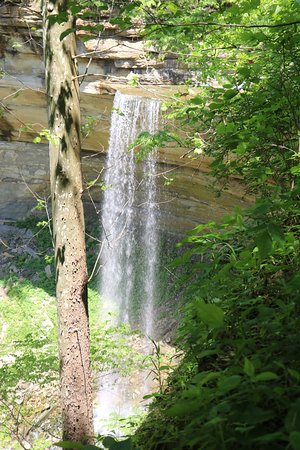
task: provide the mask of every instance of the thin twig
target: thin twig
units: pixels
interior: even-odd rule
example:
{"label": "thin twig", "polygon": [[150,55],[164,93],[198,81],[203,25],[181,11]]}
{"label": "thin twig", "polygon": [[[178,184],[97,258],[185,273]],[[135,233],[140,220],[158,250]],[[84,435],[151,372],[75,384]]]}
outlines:
{"label": "thin twig", "polygon": [[148,23],[147,26],[158,25],[164,27],[174,27],[172,28],[180,27],[184,27],[188,28],[194,26],[217,26],[221,28],[244,28],[248,29],[255,28],[277,28],[291,26],[300,24],[300,20],[293,21],[284,23],[272,24],[251,24],[229,23],[207,22],[201,21],[197,22],[185,23],[174,23],[160,22],[159,24],[155,23]]}

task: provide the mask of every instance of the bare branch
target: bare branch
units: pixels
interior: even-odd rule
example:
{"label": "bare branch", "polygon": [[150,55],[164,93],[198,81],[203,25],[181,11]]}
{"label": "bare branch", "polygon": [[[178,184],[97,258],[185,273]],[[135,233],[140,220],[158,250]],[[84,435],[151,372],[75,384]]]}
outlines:
{"label": "bare branch", "polygon": [[161,27],[170,27],[174,28],[179,27],[187,28],[195,26],[216,26],[222,28],[244,28],[248,29],[255,28],[276,28],[292,26],[300,24],[300,20],[298,20],[289,22],[273,24],[251,24],[229,23],[207,22],[201,21],[197,22],[185,23],[175,23],[159,22],[159,24],[155,23],[148,23],[147,26],[159,25]]}

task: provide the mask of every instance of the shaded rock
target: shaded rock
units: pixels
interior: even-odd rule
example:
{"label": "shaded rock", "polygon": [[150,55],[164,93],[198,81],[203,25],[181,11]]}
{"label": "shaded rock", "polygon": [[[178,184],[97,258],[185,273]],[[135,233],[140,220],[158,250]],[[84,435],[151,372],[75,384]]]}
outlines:
{"label": "shaded rock", "polygon": [[45,268],[45,271],[47,278],[51,278],[52,276],[51,266],[49,265],[48,264]]}
{"label": "shaded rock", "polygon": [[25,244],[26,245],[22,245],[12,250],[12,252],[17,254],[19,255],[26,254],[32,257],[37,257],[37,252],[32,248]]}
{"label": "shaded rock", "polygon": [[16,257],[20,256],[27,257],[25,259],[38,258],[39,256],[36,250],[32,231],[16,227],[15,225],[0,224],[0,236],[4,238],[7,247],[0,246],[0,278],[4,278],[9,273],[13,273],[25,277],[31,276],[31,270],[19,266]]}

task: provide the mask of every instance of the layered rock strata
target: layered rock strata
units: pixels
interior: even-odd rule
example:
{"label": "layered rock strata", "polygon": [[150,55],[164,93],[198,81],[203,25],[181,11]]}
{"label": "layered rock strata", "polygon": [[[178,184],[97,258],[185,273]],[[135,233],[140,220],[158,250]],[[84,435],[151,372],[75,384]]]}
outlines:
{"label": "layered rock strata", "polygon": [[[0,105],[2,112],[0,119],[0,220],[16,220],[29,213],[36,204],[38,197],[47,198],[49,194],[48,169],[48,147],[43,135],[47,135],[46,101],[44,90],[44,71],[42,57],[42,44],[41,15],[37,4],[33,3],[27,8],[0,4],[0,67],[3,73],[0,83]],[[81,103],[83,127],[83,171],[85,180],[89,182],[101,177],[108,141],[113,98],[116,90],[126,93],[145,97],[168,98],[179,86],[162,86],[155,83],[170,82],[181,77],[182,73],[173,54],[163,63],[151,59],[156,50],[146,50],[134,29],[119,33],[118,38],[111,36],[117,32],[106,25],[100,39],[83,42],[78,35],[78,59],[81,75],[85,74],[88,61],[93,57],[88,68],[88,76],[82,76],[82,85]],[[183,232],[199,223],[214,219],[218,220],[236,205],[245,206],[248,202],[241,197],[241,190],[237,183],[231,182],[229,189],[217,198],[211,186],[214,180],[207,175],[209,162],[207,159],[195,160],[183,155],[184,151],[180,148],[170,147],[159,151],[159,159],[161,176],[157,178],[160,185],[159,200],[163,226],[177,232]],[[101,190],[99,186],[85,190],[86,208],[89,212],[99,212],[101,207]],[[138,88],[129,86],[123,83],[129,74],[140,74],[140,81],[148,81],[152,84],[139,84]],[[33,141],[41,131],[43,139],[35,145]],[[174,67],[170,71],[168,65]]]}

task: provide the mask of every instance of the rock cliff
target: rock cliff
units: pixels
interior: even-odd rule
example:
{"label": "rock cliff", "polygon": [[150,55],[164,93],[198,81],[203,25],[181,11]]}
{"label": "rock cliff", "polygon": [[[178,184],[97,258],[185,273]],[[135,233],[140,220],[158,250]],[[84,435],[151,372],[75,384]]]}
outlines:
{"label": "rock cliff", "polygon": [[[34,145],[33,140],[40,131],[47,129],[46,112],[46,101],[44,91],[44,70],[43,66],[41,16],[37,2],[31,2],[27,7],[13,6],[5,3],[0,6],[0,69],[2,73],[0,80],[0,106],[2,110],[0,121],[0,220],[15,220],[24,216],[35,206],[37,197],[47,198],[49,194],[48,171],[48,147],[45,140]],[[156,49],[145,49],[145,45],[139,38],[135,29],[120,32],[106,23],[104,30],[98,38],[85,41],[78,35],[78,59],[81,81],[81,98],[82,120],[87,126],[87,132],[83,139],[83,169],[85,181],[90,181],[96,178],[103,169],[109,134],[110,120],[114,94],[116,90],[145,97],[167,98],[176,88],[172,84],[183,80],[187,75],[179,66],[175,56],[171,55],[163,62],[155,60]],[[183,149],[171,147],[159,151],[160,173],[169,175],[159,177],[160,189],[160,205],[163,226],[177,232],[185,231],[198,223],[213,219],[219,219],[236,205],[244,206],[246,202],[240,195],[241,190],[236,182],[232,182],[228,190],[217,198],[211,187],[213,180],[207,173],[209,160],[194,160],[183,156]],[[95,203],[96,211],[101,209],[101,188],[95,188],[86,190],[86,211],[95,211],[90,200],[90,193]],[[139,75],[139,87],[128,86],[125,82],[133,76]],[[168,182],[170,177],[174,179],[173,183]]]}

